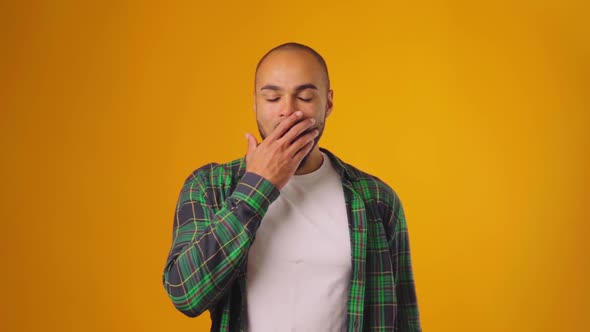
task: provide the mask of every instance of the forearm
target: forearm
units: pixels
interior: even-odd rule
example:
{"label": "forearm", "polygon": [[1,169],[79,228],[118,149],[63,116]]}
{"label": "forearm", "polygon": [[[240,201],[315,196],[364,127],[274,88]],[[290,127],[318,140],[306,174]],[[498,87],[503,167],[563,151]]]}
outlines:
{"label": "forearm", "polygon": [[176,308],[188,316],[193,317],[197,316],[217,303],[231,285],[246,257],[256,231],[269,205],[278,195],[278,190],[262,177],[252,173],[246,173],[236,187],[235,191],[227,198],[220,209],[216,211],[206,208],[194,201],[185,202],[178,212],[180,219],[189,221],[178,227],[172,250],[168,258],[163,277],[164,286]]}

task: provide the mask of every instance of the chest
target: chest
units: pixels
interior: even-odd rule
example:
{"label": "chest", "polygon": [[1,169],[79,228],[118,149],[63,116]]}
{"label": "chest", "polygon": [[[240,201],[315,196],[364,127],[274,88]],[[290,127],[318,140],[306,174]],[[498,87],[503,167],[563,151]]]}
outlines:
{"label": "chest", "polygon": [[283,189],[279,198],[272,203],[261,223],[250,251],[251,263],[256,264],[259,259],[268,262],[304,263],[320,266],[350,266],[350,236],[347,211],[342,186],[338,181],[325,182],[320,186],[316,186],[293,184]]}

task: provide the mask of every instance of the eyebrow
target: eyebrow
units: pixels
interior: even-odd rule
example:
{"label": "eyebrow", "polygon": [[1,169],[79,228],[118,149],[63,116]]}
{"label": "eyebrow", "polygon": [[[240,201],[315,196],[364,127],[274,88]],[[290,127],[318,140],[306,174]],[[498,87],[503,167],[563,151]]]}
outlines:
{"label": "eyebrow", "polygon": [[[294,91],[299,92],[306,89],[313,89],[318,90],[317,86],[313,85],[315,84],[308,83],[307,84],[303,84],[296,87]],[[260,90],[267,90],[280,91],[283,89],[282,88],[276,85],[270,84],[269,84],[262,86]]]}

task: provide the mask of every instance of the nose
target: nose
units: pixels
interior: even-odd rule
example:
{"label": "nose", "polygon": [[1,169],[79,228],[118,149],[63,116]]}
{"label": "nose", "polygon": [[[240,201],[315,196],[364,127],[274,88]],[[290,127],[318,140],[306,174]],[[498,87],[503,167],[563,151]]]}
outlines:
{"label": "nose", "polygon": [[285,97],[287,98],[283,98],[283,102],[280,109],[280,116],[285,118],[290,116],[292,114],[298,110],[297,107],[296,98],[290,97]]}

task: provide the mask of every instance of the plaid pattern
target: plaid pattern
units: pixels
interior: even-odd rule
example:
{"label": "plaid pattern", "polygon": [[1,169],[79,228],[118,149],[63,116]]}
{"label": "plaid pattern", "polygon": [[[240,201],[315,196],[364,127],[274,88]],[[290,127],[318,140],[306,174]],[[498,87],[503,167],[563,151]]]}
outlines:
{"label": "plaid pattern", "polygon": [[[167,258],[163,274],[163,286],[177,309],[189,317],[195,317],[210,309],[212,323],[211,331],[245,331],[245,325],[247,252],[253,241],[255,233],[270,204],[279,196],[280,192],[272,183],[257,174],[245,171],[245,157],[225,164],[212,163],[199,168],[187,177],[180,192],[174,218],[172,246]],[[348,216],[351,243],[352,275],[348,303],[348,331],[395,331],[414,332],[421,331],[410,253],[408,230],[400,199],[392,188],[377,178],[361,171],[342,161],[326,149],[320,148],[330,159],[341,176]]]}

